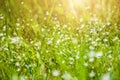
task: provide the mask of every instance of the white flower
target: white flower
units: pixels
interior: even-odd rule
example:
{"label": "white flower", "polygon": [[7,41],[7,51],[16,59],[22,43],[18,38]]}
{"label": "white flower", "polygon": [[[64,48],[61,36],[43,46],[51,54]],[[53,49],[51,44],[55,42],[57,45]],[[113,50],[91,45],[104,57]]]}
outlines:
{"label": "white flower", "polygon": [[83,23],[81,26],[81,29],[85,27],[85,25]]}
{"label": "white flower", "polygon": [[4,19],[4,17],[1,13],[0,15],[0,19]]}
{"label": "white flower", "polygon": [[110,55],[109,53],[108,58],[110,58],[111,60],[112,57],[111,53]]}
{"label": "white flower", "polygon": [[20,63],[18,62],[15,63],[16,66],[20,66]]}
{"label": "white flower", "polygon": [[56,43],[59,44],[60,42],[60,40],[57,40]]}
{"label": "white flower", "polygon": [[117,37],[115,37],[111,40],[114,41],[119,40],[119,38]]}
{"label": "white flower", "polygon": [[11,39],[10,37],[11,43],[18,43],[20,41],[20,37],[12,37]]}
{"label": "white flower", "polygon": [[108,22],[105,24],[109,25],[112,23]]}
{"label": "white flower", "polygon": [[96,58],[98,58],[102,56],[103,54],[103,52],[97,52],[96,54]]}
{"label": "white flower", "polygon": [[17,56],[17,57],[20,61],[22,59],[21,56]]}
{"label": "white flower", "polygon": [[74,61],[74,58],[70,57],[69,60]]}
{"label": "white flower", "polygon": [[72,42],[75,44],[79,43],[78,42],[78,40],[74,38],[72,38]]}
{"label": "white flower", "polygon": [[109,40],[106,38],[102,40],[105,42],[107,42]]}
{"label": "white flower", "polygon": [[92,46],[89,46],[90,51],[91,50],[92,50],[96,49]]}
{"label": "white flower", "polygon": [[58,70],[54,70],[52,73],[53,76],[59,76],[60,75],[60,71]]}
{"label": "white flower", "polygon": [[18,80],[18,76],[17,75],[13,75],[12,78],[12,80]]}
{"label": "white flower", "polygon": [[91,78],[95,76],[95,72],[91,71],[89,74],[89,78],[90,76]]}
{"label": "white flower", "polygon": [[24,4],[23,0],[21,3],[22,4]]}
{"label": "white flower", "polygon": [[50,12],[46,11],[46,15],[49,15],[49,13]]}
{"label": "white flower", "polygon": [[102,80],[111,80],[110,77],[110,73],[107,73],[103,75],[101,79]]}
{"label": "white flower", "polygon": [[80,22],[83,22],[83,18],[80,18]]}
{"label": "white flower", "polygon": [[85,65],[87,68],[88,64],[89,63],[84,63],[84,67]]}
{"label": "white flower", "polygon": [[25,77],[26,76],[20,76],[20,80],[26,80]]}
{"label": "white flower", "polygon": [[64,23],[63,28],[67,28],[67,25],[65,24]]}
{"label": "white flower", "polygon": [[47,44],[51,44],[53,40],[53,38],[48,38],[48,40]]}
{"label": "white flower", "polygon": [[18,73],[21,69],[19,68],[17,69]]}
{"label": "white flower", "polygon": [[95,52],[94,51],[90,51],[88,54],[89,57],[91,58],[95,57]]}
{"label": "white flower", "polygon": [[61,76],[64,80],[68,80],[72,79],[72,77],[68,72],[66,72]]}
{"label": "white flower", "polygon": [[93,62],[94,60],[94,58],[90,58],[89,61],[89,62]]}
{"label": "white flower", "polygon": [[0,37],[4,35],[3,33],[0,33]]}
{"label": "white flower", "polygon": [[20,23],[16,23],[16,26],[20,26]]}

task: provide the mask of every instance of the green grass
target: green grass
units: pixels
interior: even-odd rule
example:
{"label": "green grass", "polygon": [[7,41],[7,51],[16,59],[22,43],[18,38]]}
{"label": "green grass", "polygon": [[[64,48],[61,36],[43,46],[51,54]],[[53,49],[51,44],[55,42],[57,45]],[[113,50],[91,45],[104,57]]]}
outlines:
{"label": "green grass", "polygon": [[[115,1],[111,0],[107,2],[107,0],[99,1],[101,0],[96,0],[93,2],[90,0],[84,2],[79,5],[73,3],[74,7],[71,8],[67,0],[42,0],[35,0],[31,1],[27,0],[23,0],[23,2],[20,0],[13,1],[5,0],[1,0],[0,3],[0,61],[0,80],[120,80],[120,62],[120,35],[119,10],[120,8],[118,3],[120,3],[119,0]],[[100,8],[94,7],[97,3]],[[73,8],[76,13],[73,12]]]}

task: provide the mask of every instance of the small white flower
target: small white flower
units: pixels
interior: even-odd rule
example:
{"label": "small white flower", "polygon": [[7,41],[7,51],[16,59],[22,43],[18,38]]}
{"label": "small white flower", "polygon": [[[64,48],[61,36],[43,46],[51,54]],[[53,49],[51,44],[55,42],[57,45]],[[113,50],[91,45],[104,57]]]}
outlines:
{"label": "small white flower", "polygon": [[1,37],[5,34],[2,33],[0,33],[0,37]]}
{"label": "small white flower", "polygon": [[79,43],[78,42],[78,40],[74,38],[73,37],[72,42],[75,44]]}
{"label": "small white flower", "polygon": [[112,57],[111,53],[110,55],[109,53],[108,58],[110,58],[111,60]]}
{"label": "small white flower", "polygon": [[17,56],[17,57],[20,61],[22,59],[21,56]]}
{"label": "small white flower", "polygon": [[60,40],[57,40],[56,43],[59,44],[60,42]]}
{"label": "small white flower", "polygon": [[83,22],[83,18],[80,18],[80,22]]}
{"label": "small white flower", "polygon": [[68,80],[72,79],[71,73],[70,75],[68,72],[66,72],[61,76],[64,80]]}
{"label": "small white flower", "polygon": [[93,62],[94,60],[94,58],[90,58],[89,61],[89,62]]}
{"label": "small white flower", "polygon": [[80,58],[79,55],[76,55],[75,58],[78,59]]}
{"label": "small white flower", "polygon": [[47,44],[51,44],[53,40],[53,38],[48,38],[48,40]]}
{"label": "small white flower", "polygon": [[46,15],[49,15],[49,13],[50,12],[46,11]]}
{"label": "small white flower", "polygon": [[89,46],[90,51],[91,50],[92,50],[96,49],[92,46]]}
{"label": "small white flower", "polygon": [[95,52],[94,51],[90,51],[88,54],[89,57],[91,58],[95,57]]}
{"label": "small white flower", "polygon": [[111,71],[111,68],[106,69],[109,71]]}
{"label": "small white flower", "polygon": [[103,54],[103,52],[97,52],[96,54],[96,58],[100,58]]}
{"label": "small white flower", "polygon": [[19,37],[12,37],[11,39],[10,37],[11,43],[17,43],[21,40],[20,39]]}
{"label": "small white flower", "polygon": [[24,4],[23,0],[21,3],[22,4]]}
{"label": "small white flower", "polygon": [[44,20],[47,20],[47,17],[44,17]]}
{"label": "small white flower", "polygon": [[16,26],[20,26],[20,23],[16,23]]}
{"label": "small white flower", "polygon": [[21,69],[19,68],[17,69],[18,73]]}
{"label": "small white flower", "polygon": [[110,73],[107,73],[103,75],[101,79],[102,80],[111,80]]}
{"label": "small white flower", "polygon": [[90,76],[91,78],[95,76],[95,72],[91,71],[89,74],[89,78]]}
{"label": "small white flower", "polygon": [[89,63],[84,63],[84,67],[85,65],[87,68],[88,64]]}
{"label": "small white flower", "polygon": [[18,76],[17,75],[13,75],[12,78],[12,80],[18,80]]}
{"label": "small white flower", "polygon": [[111,40],[114,41],[119,40],[119,38],[117,37],[115,37]]}
{"label": "small white flower", "polygon": [[112,23],[108,22],[105,24],[109,25]]}
{"label": "small white flower", "polygon": [[84,28],[86,26],[83,24],[82,23],[81,28]]}
{"label": "small white flower", "polygon": [[26,80],[25,77],[26,76],[20,76],[20,80]]}
{"label": "small white flower", "polygon": [[69,60],[74,61],[74,58],[70,57]]}
{"label": "small white flower", "polygon": [[109,40],[106,38],[102,40],[105,42],[107,42]]}
{"label": "small white flower", "polygon": [[16,66],[20,66],[20,63],[18,62],[15,63]]}
{"label": "small white flower", "polygon": [[4,19],[4,17],[1,13],[0,15],[0,19]]}
{"label": "small white flower", "polygon": [[65,24],[64,23],[63,28],[67,28],[67,25]]}
{"label": "small white flower", "polygon": [[60,75],[60,71],[58,70],[54,70],[52,73],[53,76],[59,76]]}

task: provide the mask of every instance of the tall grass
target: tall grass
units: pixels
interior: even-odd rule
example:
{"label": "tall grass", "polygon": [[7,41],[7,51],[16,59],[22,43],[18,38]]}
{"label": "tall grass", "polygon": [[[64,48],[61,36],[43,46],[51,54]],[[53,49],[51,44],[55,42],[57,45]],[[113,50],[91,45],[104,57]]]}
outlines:
{"label": "tall grass", "polygon": [[71,0],[31,0],[33,1],[27,0],[1,0],[0,3],[0,80],[119,80],[120,70],[119,66],[120,66],[119,62],[120,58],[120,30],[119,17],[120,17],[119,13],[120,7],[119,5],[120,1],[118,0],[93,0],[85,0],[77,3]]}

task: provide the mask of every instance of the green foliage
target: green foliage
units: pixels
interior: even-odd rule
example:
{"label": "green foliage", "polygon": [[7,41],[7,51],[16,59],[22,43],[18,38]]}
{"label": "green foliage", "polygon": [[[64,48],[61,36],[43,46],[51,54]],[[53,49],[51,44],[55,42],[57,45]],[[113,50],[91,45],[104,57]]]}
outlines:
{"label": "green foliage", "polygon": [[120,9],[119,0],[90,0],[59,0],[0,0],[0,80],[107,80],[119,80],[120,70],[119,66],[120,54]]}

